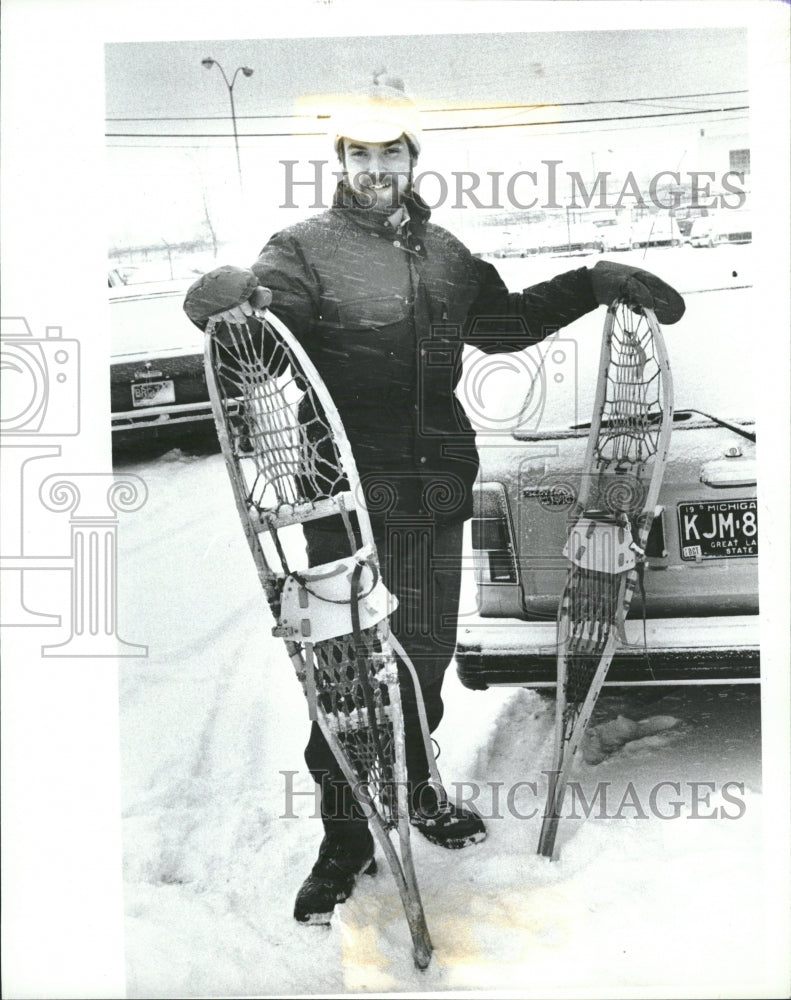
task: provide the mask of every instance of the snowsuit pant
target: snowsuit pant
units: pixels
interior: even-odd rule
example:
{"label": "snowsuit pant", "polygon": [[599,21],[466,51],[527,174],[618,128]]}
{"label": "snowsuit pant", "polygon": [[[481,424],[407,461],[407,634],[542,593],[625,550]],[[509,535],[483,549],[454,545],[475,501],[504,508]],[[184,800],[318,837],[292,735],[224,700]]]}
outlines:
{"label": "snowsuit pant", "polygon": [[[430,732],[436,729],[443,715],[441,690],[444,674],[454,655],[461,575],[463,521],[444,523],[414,521],[373,524],[383,581],[400,605],[389,624],[412,660],[419,678]],[[342,836],[350,848],[367,838],[367,822],[318,726],[314,721],[304,758],[314,779],[321,788],[321,812],[326,834]],[[399,678],[405,733],[405,759],[410,786],[414,789],[429,778],[429,771],[421,731],[414,686],[407,670],[399,663]],[[340,522],[329,527],[327,522],[308,522],[304,527],[310,565],[314,566],[337,559],[348,547],[345,530]]]}

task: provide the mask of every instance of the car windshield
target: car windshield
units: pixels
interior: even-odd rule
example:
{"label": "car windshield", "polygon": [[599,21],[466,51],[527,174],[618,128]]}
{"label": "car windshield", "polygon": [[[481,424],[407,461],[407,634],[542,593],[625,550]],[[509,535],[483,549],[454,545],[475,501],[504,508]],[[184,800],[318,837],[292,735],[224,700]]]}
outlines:
{"label": "car windshield", "polygon": [[[667,248],[631,251],[618,256],[618,261],[650,270],[672,285],[685,296],[686,312],[680,323],[663,328],[673,378],[675,410],[697,410],[736,422],[754,418],[758,377],[758,352],[746,347],[752,322],[751,245],[721,245],[712,249]],[[566,430],[591,420],[605,310],[599,309],[570,324],[555,336],[517,355],[484,355],[468,352],[458,393],[476,430],[482,435],[503,433],[519,427],[520,432]],[[577,262],[556,258],[541,260],[496,260],[495,265],[511,291],[530,285],[576,266]],[[599,258],[591,255],[578,263],[592,268]]]}
{"label": "car windshield", "polygon": [[179,281],[115,288],[109,290],[110,306],[111,350],[113,357],[170,351],[191,350],[202,351],[203,335],[188,319],[183,310],[183,302],[190,280]]}

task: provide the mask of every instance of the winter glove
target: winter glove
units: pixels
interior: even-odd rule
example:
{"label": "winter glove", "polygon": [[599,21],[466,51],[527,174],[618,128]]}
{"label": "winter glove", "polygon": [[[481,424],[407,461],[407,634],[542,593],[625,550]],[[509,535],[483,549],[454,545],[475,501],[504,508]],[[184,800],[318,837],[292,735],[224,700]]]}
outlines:
{"label": "winter glove", "polygon": [[272,301],[271,291],[260,286],[254,273],[248,269],[227,265],[212,270],[197,280],[188,290],[184,304],[184,310],[190,320],[204,330],[209,318],[244,323],[255,307],[266,308]]}
{"label": "winter glove", "polygon": [[609,306],[615,299],[624,299],[630,306],[652,308],[658,320],[663,325],[676,323],[683,315],[685,310],[684,300],[674,289],[652,273],[636,267],[608,261],[600,261],[589,273],[594,296],[598,303]]}

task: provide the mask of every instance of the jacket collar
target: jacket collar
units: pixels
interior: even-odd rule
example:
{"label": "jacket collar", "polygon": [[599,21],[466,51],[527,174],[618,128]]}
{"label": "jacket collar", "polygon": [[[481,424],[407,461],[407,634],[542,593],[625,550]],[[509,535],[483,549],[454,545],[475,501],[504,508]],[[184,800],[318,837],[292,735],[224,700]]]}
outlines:
{"label": "jacket collar", "polygon": [[[338,183],[334,196],[332,208],[361,228],[390,239],[395,231],[389,220],[389,215],[360,206],[354,194],[344,179]],[[410,191],[403,196],[401,200],[408,217],[401,230],[410,245],[416,242],[422,250],[426,226],[431,214],[431,210],[417,193]]]}

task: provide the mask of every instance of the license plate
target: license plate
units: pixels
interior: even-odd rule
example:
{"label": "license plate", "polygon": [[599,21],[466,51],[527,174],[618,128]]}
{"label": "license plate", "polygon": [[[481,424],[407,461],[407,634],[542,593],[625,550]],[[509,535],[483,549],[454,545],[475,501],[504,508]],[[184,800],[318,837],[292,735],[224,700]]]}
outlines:
{"label": "license plate", "polygon": [[678,504],[679,537],[681,560],[698,561],[702,559],[758,556],[757,499],[744,499],[701,502],[687,502]]}
{"label": "license plate", "polygon": [[132,384],[132,407],[146,407],[175,402],[175,389],[173,380],[165,380]]}

